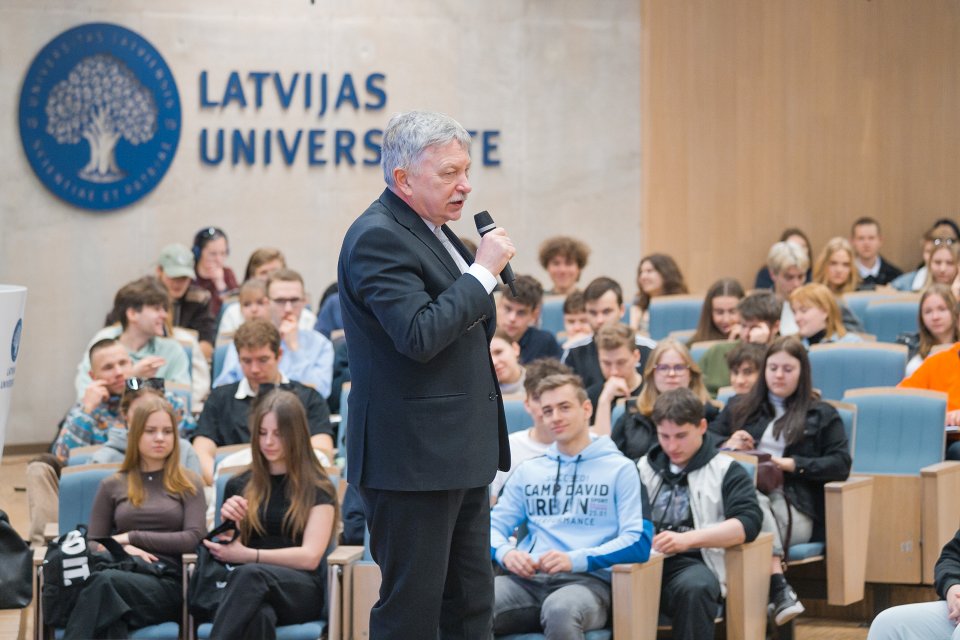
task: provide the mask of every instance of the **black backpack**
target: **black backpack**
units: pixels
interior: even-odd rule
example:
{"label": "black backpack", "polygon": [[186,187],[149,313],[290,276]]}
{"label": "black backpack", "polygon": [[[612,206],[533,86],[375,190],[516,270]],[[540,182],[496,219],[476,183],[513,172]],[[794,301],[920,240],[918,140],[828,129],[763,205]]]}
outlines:
{"label": "black backpack", "polygon": [[7,514],[0,509],[0,609],[24,608],[29,605],[32,599],[32,554],[28,545],[13,528],[10,524]]}
{"label": "black backpack", "polygon": [[[222,598],[230,573],[233,569],[232,565],[222,563],[215,559],[201,540],[197,548],[197,562],[189,580],[187,601],[189,611],[194,618],[200,622],[212,621]],[[232,530],[237,536],[237,526],[232,520],[226,520],[218,527],[208,533],[203,539],[226,544],[213,538]]]}

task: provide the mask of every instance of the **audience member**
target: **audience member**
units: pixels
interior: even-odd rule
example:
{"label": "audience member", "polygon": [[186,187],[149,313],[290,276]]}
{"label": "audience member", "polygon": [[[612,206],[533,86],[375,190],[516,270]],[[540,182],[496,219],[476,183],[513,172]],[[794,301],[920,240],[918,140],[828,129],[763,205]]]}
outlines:
{"label": "audience member", "polygon": [[571,237],[563,236],[559,236],[546,239],[541,245],[539,252],[539,260],[542,267],[547,271],[553,286],[547,293],[553,295],[567,295],[574,291],[584,268],[587,264],[590,252],[589,247],[581,241]]}
{"label": "audience member", "polygon": [[550,332],[539,329],[535,326],[539,318],[542,306],[543,288],[535,278],[527,275],[520,275],[515,280],[516,297],[507,286],[501,289],[497,311],[497,327],[520,345],[520,362],[525,363],[544,357],[553,357],[559,359],[562,355],[562,351],[555,338]]}
{"label": "audience member", "polygon": [[[267,279],[275,272],[287,268],[285,257],[279,249],[271,248],[259,248],[252,253],[248,261],[244,283],[256,280],[266,283]],[[245,321],[251,319],[242,311],[242,303],[232,302],[224,307],[219,321],[218,332],[219,336],[231,337],[234,331]],[[319,318],[305,305],[302,309],[299,320],[299,329],[308,330],[314,329]],[[268,307],[264,299],[264,309]]]}
{"label": "audience member", "polygon": [[[656,428],[651,418],[656,399],[668,391],[683,388],[691,390],[703,405],[702,411],[709,423],[718,416],[719,410],[710,399],[702,380],[701,372],[687,350],[680,342],[669,338],[659,342],[648,360],[644,373],[645,384],[635,402],[628,403],[627,409],[613,427],[611,437],[622,453],[629,458],[636,460],[647,454],[657,441]],[[609,418],[605,424],[598,413],[595,433],[609,432]]]}
{"label": "audience member", "polygon": [[[812,260],[812,246],[806,234],[800,229],[791,227],[784,230],[779,238],[778,242],[789,242],[802,248],[808,258]],[[768,267],[766,264],[758,270],[755,279],[754,289],[768,289],[773,290],[774,284]],[[812,277],[811,269],[808,269],[806,275],[805,282],[810,282]]]}
{"label": "audience member", "polygon": [[339,286],[337,282],[333,282],[325,291],[318,304],[318,309],[317,320],[313,328],[326,337],[332,340],[335,332],[343,332],[343,324],[339,293]]}
{"label": "audience member", "polygon": [[737,311],[737,305],[744,296],[744,292],[739,282],[732,278],[722,278],[714,283],[707,291],[696,330],[687,343],[691,344],[702,341],[725,340],[729,339],[731,332],[739,325],[739,315]]}
{"label": "audience member", "polygon": [[638,462],[641,479],[650,498],[654,528],[653,549],[666,555],[661,582],[660,610],[672,618],[672,639],[696,640],[714,637],[714,620],[719,602],[726,596],[725,548],[754,540],[760,531],[762,518],[752,480],[742,466],[730,457],[718,453],[709,439],[705,438],[707,423],[703,415],[703,402],[691,390],[680,388],[665,393],[656,399],[652,413],[658,444]]}
{"label": "audience member", "polygon": [[773,290],[778,299],[783,303],[781,313],[779,330],[781,335],[795,335],[798,330],[790,305],[786,303],[793,290],[803,285],[806,279],[805,275],[809,265],[809,259],[802,249],[789,242],[779,242],[772,247],[768,255],[768,268],[774,285]]}
{"label": "audience member", "polygon": [[700,360],[699,365],[703,373],[704,383],[711,396],[715,397],[720,388],[730,385],[730,374],[725,356],[740,343],[750,343],[766,345],[778,336],[782,302],[771,292],[767,291],[757,291],[748,295],[737,304],[740,317],[740,323],[730,342],[717,344],[709,348]]}
{"label": "audience member", "polygon": [[928,280],[929,260],[935,244],[952,243],[955,241],[951,238],[938,238],[932,235],[932,231],[927,231],[923,236],[921,240],[922,258],[921,264],[913,271],[903,273],[892,281],[891,280],[890,285],[894,290],[907,292],[921,291]]}
{"label": "audience member", "polygon": [[[196,331],[198,335],[199,345],[206,360],[211,359],[216,332],[216,322],[210,311],[211,294],[206,290],[196,286],[191,283],[195,276],[193,255],[188,248],[180,244],[166,245],[161,253],[156,270],[157,280],[166,288],[171,300],[171,322],[174,327],[182,327]],[[111,320],[108,324],[118,320]]]}
{"label": "audience member", "polygon": [[194,284],[207,290],[211,293],[210,312],[216,319],[219,315],[224,298],[234,293],[239,286],[232,270],[224,264],[229,254],[228,240],[224,231],[216,227],[207,227],[197,232],[194,238],[192,250],[195,258],[195,266],[196,276]]}
{"label": "audience member", "polygon": [[525,369],[520,360],[520,344],[501,329],[497,329],[490,343],[490,354],[502,397],[521,393],[524,387]]}
{"label": "audience member", "polygon": [[735,395],[746,395],[752,390],[759,378],[764,362],[767,346],[745,342],[739,342],[726,356],[726,360],[729,371],[730,384]]}
{"label": "audience member", "polygon": [[[619,323],[624,314],[622,290],[617,282],[607,277],[601,277],[591,281],[584,290],[584,303],[591,329],[595,334],[603,325]],[[565,350],[561,361],[571,367],[581,378],[586,389],[605,380],[600,368],[597,349],[592,335],[579,341],[571,343]],[[651,349],[656,346],[655,342],[646,337],[637,335],[636,342],[641,355],[640,370],[644,367]]]}
{"label": "audience member", "polygon": [[326,608],[326,572],[323,560],[333,541],[339,521],[336,490],[311,449],[306,415],[297,395],[277,389],[266,395],[256,407],[251,420],[252,439],[251,444],[252,460],[249,470],[227,481],[221,515],[223,520],[231,520],[238,524],[239,534],[227,545],[204,540],[204,544],[216,560],[233,565],[213,622],[211,639],[244,639],[275,638],[277,626],[309,622],[321,618]]}
{"label": "audience member", "polygon": [[882,257],[880,251],[882,244],[882,236],[879,222],[872,217],[861,217],[854,222],[851,228],[851,244],[856,255],[855,264],[861,280],[860,289],[873,289],[878,286],[887,284],[891,282],[902,273],[900,269]]}
{"label": "audience member", "polygon": [[[914,372],[899,383],[897,387],[924,389],[945,392],[947,396],[947,411],[945,419],[945,426],[960,426],[960,342],[956,342],[949,348],[928,356]],[[948,441],[946,459],[953,460],[960,460],[960,440]]]}
{"label": "audience member", "polygon": [[[270,303],[270,316],[274,325],[280,332],[283,355],[280,362],[280,370],[289,378],[313,387],[325,398],[330,396],[333,365],[334,349],[330,340],[313,330],[304,330],[299,328],[300,313],[305,302],[305,292],[302,278],[297,272],[285,269],[273,273],[267,283],[267,290]],[[223,369],[214,382],[214,388],[239,381],[242,373],[236,348],[230,346],[225,357]]]}
{"label": "audience member", "polygon": [[617,324],[602,326],[594,337],[597,346],[600,368],[606,380],[596,383],[587,389],[587,393],[593,407],[592,424],[598,414],[603,414],[596,432],[605,435],[609,435],[611,415],[615,402],[635,397],[639,394],[644,378],[637,370],[641,355],[635,339],[635,331],[626,325]]}
{"label": "audience member", "polygon": [[793,290],[789,297],[789,301],[798,329],[798,335],[806,348],[821,343],[848,342],[862,342],[862,337],[855,333],[848,332],[842,321],[840,308],[833,293],[824,285],[817,283],[810,283]]}
{"label": "audience member", "polygon": [[[145,277],[124,285],[115,295],[113,315],[119,319],[120,327],[112,326],[100,330],[94,337],[91,344],[106,338],[116,338],[127,350],[133,362],[132,376],[144,378],[159,377],[174,383],[191,384],[190,363],[183,348],[176,340],[164,337],[168,315],[169,297],[164,287],[154,277]],[[82,398],[91,380],[89,354],[85,353],[77,368],[75,387],[78,399]]]}
{"label": "audience member", "polygon": [[137,445],[128,448],[119,472],[103,481],[97,491],[90,514],[88,534],[90,539],[112,537],[128,555],[145,562],[149,568],[139,562],[136,569],[104,567],[93,573],[84,581],[67,623],[64,638],[71,639],[128,637],[130,630],[167,621],[181,622],[182,586],[181,554],[194,551],[205,531],[205,503],[200,478],[180,465],[175,419],[172,407],[160,397],[151,396],[142,400],[134,410],[130,426],[130,440]]}
{"label": "audience member", "polygon": [[305,408],[310,439],[314,447],[325,453],[329,459],[333,459],[333,432],[326,403],[317,391],[289,378],[281,371],[279,364],[282,360],[282,349],[279,332],[272,324],[264,320],[253,320],[241,326],[233,338],[243,376],[239,381],[216,388],[212,392],[200,416],[193,444],[200,459],[205,482],[209,484],[213,481],[214,461],[217,447],[250,442],[249,417],[254,400],[270,388],[279,386],[294,393]]}
{"label": "audience member", "polygon": [[893,607],[883,611],[876,617],[871,625],[867,640],[960,640],[960,549],[960,529],[943,548],[934,569],[934,586],[940,600],[933,602],[924,602]]}
{"label": "audience member", "polygon": [[577,290],[567,295],[563,305],[563,316],[565,339],[561,347],[564,351],[571,345],[590,337],[593,333],[586,311],[584,296],[582,291]]}
{"label": "audience member", "polygon": [[671,256],[663,254],[651,254],[641,260],[638,267],[637,282],[638,292],[630,309],[629,322],[630,326],[644,335],[649,335],[649,307],[651,299],[656,296],[688,293],[687,285],[677,264]]}
{"label": "audience member", "polygon": [[907,344],[909,351],[909,360],[906,367],[905,375],[910,376],[917,370],[933,348],[939,345],[951,345],[960,341],[960,328],[957,316],[958,310],[957,301],[948,285],[934,284],[926,289],[921,296],[918,311],[918,325],[919,329],[917,333],[898,336],[898,341]]}
{"label": "audience member", "polygon": [[924,289],[933,284],[942,284],[950,287],[956,297],[958,294],[957,287],[958,273],[960,273],[960,245],[952,243],[945,243],[939,244],[935,243],[930,255],[927,279]]}
{"label": "audience member", "polygon": [[531,458],[544,455],[554,440],[554,435],[544,422],[536,389],[541,380],[549,376],[559,374],[564,375],[573,373],[570,368],[553,359],[547,358],[530,362],[526,368],[526,374],[523,385],[526,395],[524,402],[524,407],[533,420],[533,427],[511,433],[509,439],[511,458],[511,468],[507,471],[498,471],[491,485],[491,504],[495,503],[509,475],[523,462]]}
{"label": "audience member", "polygon": [[819,399],[819,394],[813,389],[809,362],[805,348],[796,337],[780,337],[767,350],[763,374],[749,394],[732,398],[710,429],[724,440],[722,447],[737,450],[757,450],[771,454],[773,462],[783,471],[783,486],[758,496],[764,515],[763,530],[774,533],[774,553],[771,563],[770,602],[775,623],[782,626],[805,610],[784,576],[782,560],[789,546],[824,539],[825,521],[824,486],[827,482],[845,480],[850,473],[851,459],[843,423],[835,408]]}
{"label": "audience member", "polygon": [[856,291],[859,284],[859,273],[853,266],[854,257],[853,248],[845,238],[835,237],[828,241],[816,260],[813,281],[828,287],[835,297],[841,312],[844,327],[849,331],[863,332],[863,326],[860,321],[844,302],[843,295]]}
{"label": "audience member", "polygon": [[[634,466],[619,453],[607,437],[592,439],[587,425],[592,406],[575,375],[554,375],[543,379],[537,387],[544,421],[556,438],[546,455],[527,460],[508,478],[501,497],[491,512],[491,554],[508,573],[495,578],[494,635],[542,631],[548,638],[581,637],[584,631],[606,627],[610,616],[611,591],[609,566],[617,563],[646,561],[649,556],[652,526],[647,516],[647,501]],[[510,539],[517,527],[525,524],[530,533],[517,543]]]}

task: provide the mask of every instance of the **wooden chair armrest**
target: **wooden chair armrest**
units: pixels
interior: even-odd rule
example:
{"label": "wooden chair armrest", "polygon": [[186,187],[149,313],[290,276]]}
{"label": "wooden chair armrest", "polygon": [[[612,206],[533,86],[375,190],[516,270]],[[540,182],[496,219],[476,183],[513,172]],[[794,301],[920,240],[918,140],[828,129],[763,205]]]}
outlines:
{"label": "wooden chair armrest", "polygon": [[50,542],[59,535],[59,527],[58,523],[54,522],[49,522],[44,525],[43,534],[44,539],[46,542]]}
{"label": "wooden chair armrest", "polygon": [[33,550],[33,563],[34,567],[38,567],[42,565],[46,552],[46,547],[35,547]]}
{"label": "wooden chair armrest", "polygon": [[826,555],[828,604],[844,606],[863,600],[866,575],[868,546],[866,542],[869,537],[874,479],[866,476],[852,476],[845,481],[829,482],[825,486]]}
{"label": "wooden chair armrest", "polygon": [[339,546],[330,553],[327,557],[327,561],[328,565],[344,565],[352,563],[360,559],[363,555],[364,548],[361,546],[353,546],[346,545]]}
{"label": "wooden chair armrest", "polygon": [[767,618],[766,614],[769,593],[770,569],[773,547],[773,534],[761,532],[755,540],[732,546],[725,550],[725,560],[727,591],[725,612],[727,620],[727,637],[762,640],[765,636]]}
{"label": "wooden chair armrest", "polygon": [[933,569],[943,547],[955,534],[960,517],[960,501],[956,500],[960,492],[960,461],[945,461],[921,468],[921,493],[922,497],[921,512],[922,552],[922,581],[926,584],[934,584]]}
{"label": "wooden chair armrest", "polygon": [[652,640],[656,639],[659,608],[659,597],[664,555],[652,552],[648,560],[643,563],[620,564],[612,566],[613,626],[613,637],[643,640]]}
{"label": "wooden chair armrest", "polygon": [[182,554],[181,558],[184,565],[196,564],[197,560],[197,553],[186,553]]}

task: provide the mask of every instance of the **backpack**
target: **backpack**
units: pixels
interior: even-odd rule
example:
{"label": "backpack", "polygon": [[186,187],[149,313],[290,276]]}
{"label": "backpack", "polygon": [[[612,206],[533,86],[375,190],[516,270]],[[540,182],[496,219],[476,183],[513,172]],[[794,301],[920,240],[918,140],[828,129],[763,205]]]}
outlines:
{"label": "backpack", "polygon": [[28,545],[13,528],[10,524],[6,513],[0,509],[0,609],[24,608],[30,604],[33,595],[31,574],[32,570],[32,554]]}
{"label": "backpack", "polygon": [[[201,540],[197,548],[197,556],[196,565],[189,579],[187,602],[190,613],[200,622],[212,621],[225,591],[230,573],[234,569],[233,565],[221,563],[213,557]],[[232,520],[226,520],[218,527],[208,533],[203,539],[224,544],[228,543],[213,539],[218,536],[232,530],[237,536],[237,526]]]}

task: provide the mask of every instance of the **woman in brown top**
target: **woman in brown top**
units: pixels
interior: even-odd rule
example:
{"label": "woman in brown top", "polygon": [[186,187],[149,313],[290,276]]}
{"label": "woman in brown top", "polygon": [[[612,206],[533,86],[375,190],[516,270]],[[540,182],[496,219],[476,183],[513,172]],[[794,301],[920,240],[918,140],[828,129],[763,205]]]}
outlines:
{"label": "woman in brown top", "polygon": [[137,401],[129,428],[128,445],[120,471],[102,482],[94,500],[88,532],[90,538],[112,536],[136,562],[136,570],[106,569],[96,572],[87,580],[68,621],[64,638],[125,637],[130,630],[167,621],[178,621],[181,607],[180,555],[194,550],[205,532],[205,502],[200,477],[181,467],[175,415],[171,406],[162,398],[150,395]]}

